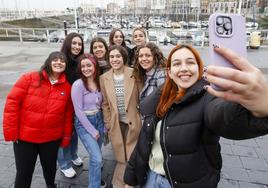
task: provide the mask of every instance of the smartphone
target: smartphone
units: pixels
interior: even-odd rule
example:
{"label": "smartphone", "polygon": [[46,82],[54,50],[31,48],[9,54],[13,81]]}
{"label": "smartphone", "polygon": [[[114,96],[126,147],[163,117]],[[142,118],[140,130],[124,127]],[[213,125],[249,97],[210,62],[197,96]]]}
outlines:
{"label": "smartphone", "polygon": [[[215,52],[213,46],[213,44],[219,45],[224,47],[229,48],[238,54],[244,57],[248,56],[247,55],[246,42],[247,42],[246,31],[246,27],[245,18],[238,14],[234,14],[214,13],[216,14],[212,14],[209,18],[209,51],[210,61],[209,59],[211,65],[222,66],[226,67],[235,68],[230,62],[220,55]],[[216,86],[212,86],[216,89],[220,90],[221,89]]]}

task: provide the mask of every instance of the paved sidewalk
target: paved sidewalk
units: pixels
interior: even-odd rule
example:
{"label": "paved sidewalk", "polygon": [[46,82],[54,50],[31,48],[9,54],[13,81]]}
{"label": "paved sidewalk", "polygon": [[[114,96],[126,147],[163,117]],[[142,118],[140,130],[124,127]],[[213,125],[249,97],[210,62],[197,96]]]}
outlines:
{"label": "paved sidewalk", "polygon": [[[35,69],[38,69],[49,53],[60,48],[60,44],[55,44],[31,43],[22,45],[19,43],[0,42],[0,123],[0,179],[0,188],[9,188],[14,187],[15,167],[12,143],[4,142],[2,130],[2,113],[6,95],[14,83],[22,73]],[[221,188],[268,188],[268,136],[267,136],[241,141],[228,140],[223,138],[221,140],[223,163],[222,177],[218,187]],[[78,174],[75,178],[71,179],[64,178],[62,174],[58,170],[56,177],[56,182],[60,188],[86,188],[88,184],[88,155],[80,142],[79,145],[79,156],[84,160],[84,165],[79,168],[75,168]],[[108,185],[107,188],[111,187],[111,181],[115,163],[112,149],[110,145],[103,147],[104,168],[103,171],[103,177],[106,181]],[[261,68],[264,73],[268,75],[267,66],[268,68],[268,57],[267,55],[268,49],[261,49],[257,51],[249,51],[249,58],[256,63],[255,65]],[[32,183],[32,188],[45,188],[45,184],[42,173],[42,170],[39,162],[37,162]],[[199,50],[201,53],[202,57],[208,54],[208,48],[200,48]],[[168,51],[168,47],[164,47],[163,51]]]}

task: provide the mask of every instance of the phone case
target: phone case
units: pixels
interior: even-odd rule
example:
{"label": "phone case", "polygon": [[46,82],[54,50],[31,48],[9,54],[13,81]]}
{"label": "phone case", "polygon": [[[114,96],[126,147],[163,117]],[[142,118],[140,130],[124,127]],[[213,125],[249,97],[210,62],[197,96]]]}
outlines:
{"label": "phone case", "polygon": [[[244,57],[246,57],[247,53],[246,48],[246,31],[245,18],[240,15],[236,14],[231,14],[215,13],[210,16],[209,21],[209,48],[210,60],[210,64],[219,66],[223,66],[230,67],[234,68],[235,67],[224,58],[215,52],[213,48],[213,44],[220,45],[231,49],[240,55]],[[231,28],[231,29],[223,32],[223,30],[227,29]],[[221,18],[223,19],[218,19]]]}
{"label": "phone case", "polygon": [[[246,58],[247,53],[246,44],[246,30],[245,19],[241,15],[235,14],[231,14],[215,13],[210,16],[209,21],[209,52],[210,58],[209,62],[211,65],[228,67],[235,68],[230,62],[220,55],[215,52],[214,49],[213,44],[223,46],[227,48],[231,49],[238,54]],[[217,90],[222,90],[222,89],[212,84],[212,87]]]}

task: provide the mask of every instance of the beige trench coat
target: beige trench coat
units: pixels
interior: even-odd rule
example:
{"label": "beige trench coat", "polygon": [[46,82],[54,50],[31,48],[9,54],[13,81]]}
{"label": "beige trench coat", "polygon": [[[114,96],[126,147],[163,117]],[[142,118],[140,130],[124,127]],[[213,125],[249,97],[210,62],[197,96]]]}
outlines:
{"label": "beige trench coat", "polygon": [[[132,69],[125,66],[124,69],[124,78],[125,100],[125,106],[127,114],[128,128],[128,133],[126,137],[126,154],[124,151],[123,139],[119,123],[119,116],[117,107],[117,103],[114,85],[113,76],[113,71],[112,69],[100,76],[100,83],[101,91],[103,95],[103,102],[102,106],[104,118],[105,126],[109,131],[109,135],[115,156],[116,160],[121,163],[126,163],[130,156],[136,144],[139,134],[141,127],[141,120],[140,115],[137,109],[137,107],[139,100],[139,92],[141,87],[142,87],[140,83],[135,80],[132,76]],[[127,159],[124,157],[127,156]]]}

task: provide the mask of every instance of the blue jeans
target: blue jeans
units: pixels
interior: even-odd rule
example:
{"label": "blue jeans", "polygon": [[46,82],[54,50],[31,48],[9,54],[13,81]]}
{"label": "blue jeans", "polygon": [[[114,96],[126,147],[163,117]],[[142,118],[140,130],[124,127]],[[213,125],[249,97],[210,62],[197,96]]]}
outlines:
{"label": "blue jeans", "polygon": [[91,124],[98,130],[100,134],[100,138],[97,140],[87,131],[77,118],[75,118],[75,122],[74,125],[78,135],[85,148],[90,156],[89,165],[88,170],[89,168],[88,180],[89,178],[89,183],[88,188],[96,188],[100,187],[101,177],[102,158],[101,147],[103,142],[104,134],[104,124],[102,112],[98,112],[97,114],[93,115],[88,115],[87,117]]}
{"label": "blue jeans", "polygon": [[148,174],[147,181],[143,188],[171,188],[171,186],[167,179],[167,178],[164,177],[158,174],[151,170],[149,170]]}
{"label": "blue jeans", "polygon": [[65,148],[61,148],[60,146],[58,153],[58,162],[61,169],[65,169],[64,170],[69,168],[72,167],[72,160],[74,160],[78,158],[77,152],[78,148],[78,137],[76,132],[74,128],[72,135],[71,142],[69,146]]}

